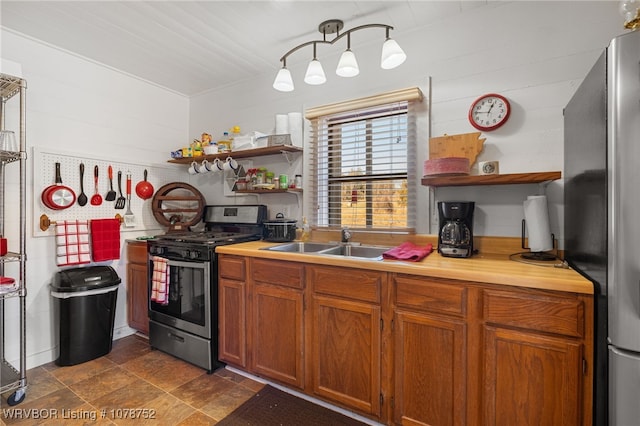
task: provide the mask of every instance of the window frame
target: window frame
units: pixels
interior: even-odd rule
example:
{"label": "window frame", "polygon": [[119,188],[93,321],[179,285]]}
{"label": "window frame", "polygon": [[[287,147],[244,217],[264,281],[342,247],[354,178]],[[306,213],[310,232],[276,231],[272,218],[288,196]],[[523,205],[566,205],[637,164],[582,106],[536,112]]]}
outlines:
{"label": "window frame", "polygon": [[[399,180],[406,182],[407,194],[406,198],[407,210],[405,217],[406,226],[373,227],[372,196],[365,197],[367,203],[364,228],[349,226],[351,228],[367,232],[415,233],[416,219],[416,207],[415,196],[417,189],[416,167],[412,160],[416,158],[417,149],[416,120],[415,105],[424,98],[419,88],[410,88],[361,99],[357,99],[310,109],[306,113],[306,118],[310,119],[312,124],[309,163],[309,169],[312,173],[310,200],[314,208],[309,211],[311,218],[311,225],[318,229],[337,229],[343,227],[341,209],[337,213],[330,210],[331,198],[338,194],[340,204],[342,195],[341,190],[335,191],[330,190],[331,182],[336,183],[364,181],[369,191],[377,182]],[[336,136],[331,135],[330,126],[347,124],[351,122],[366,121],[367,134],[366,138],[367,155],[371,155],[369,151],[373,148],[373,140],[369,130],[372,122],[378,119],[392,118],[401,115],[406,115],[406,169],[401,172],[385,172],[377,178],[369,173],[362,177],[344,176],[340,172],[339,176],[331,176],[332,173],[322,171],[321,156],[319,142],[330,143]],[[318,173],[326,173],[325,189]],[[371,168],[370,157],[366,162],[366,167]],[[321,192],[326,196],[326,201],[320,200]],[[325,166],[332,167],[325,158]],[[375,111],[374,115],[363,110]],[[358,115],[362,110],[364,115]],[[399,105],[403,105],[399,112]],[[328,151],[323,153],[328,156]]]}

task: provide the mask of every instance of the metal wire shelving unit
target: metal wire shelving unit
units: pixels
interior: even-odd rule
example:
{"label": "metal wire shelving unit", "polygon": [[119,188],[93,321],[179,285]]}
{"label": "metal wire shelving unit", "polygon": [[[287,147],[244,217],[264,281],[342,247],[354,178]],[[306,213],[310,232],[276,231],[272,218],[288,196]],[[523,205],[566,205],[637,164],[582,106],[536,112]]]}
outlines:
{"label": "metal wire shelving unit", "polygon": [[[0,284],[0,394],[15,390],[7,399],[7,403],[11,406],[16,405],[23,401],[26,395],[27,382],[26,377],[26,225],[26,128],[25,120],[26,116],[26,81],[20,78],[0,73],[0,130],[5,130],[6,102],[15,97],[19,100],[19,130],[17,134],[19,141],[18,151],[12,151],[0,150],[0,235],[5,235],[5,207],[19,208],[19,248],[17,252],[11,251],[0,257],[0,276],[5,276],[5,266],[10,263],[18,263],[18,276],[14,278],[15,284]],[[6,329],[7,325],[13,326],[14,320],[7,321],[5,307],[5,301],[11,298],[19,298],[19,366],[15,367],[11,362],[6,359]],[[5,198],[6,192],[5,168],[14,167],[12,163],[19,163],[19,203],[12,202],[8,204]]]}

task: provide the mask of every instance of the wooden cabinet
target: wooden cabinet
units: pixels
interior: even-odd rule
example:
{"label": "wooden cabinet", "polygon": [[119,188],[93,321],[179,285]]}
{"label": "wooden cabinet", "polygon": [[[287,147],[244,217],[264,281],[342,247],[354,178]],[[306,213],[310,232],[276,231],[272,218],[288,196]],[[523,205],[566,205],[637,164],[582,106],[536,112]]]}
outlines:
{"label": "wooden cabinet", "polygon": [[294,263],[260,259],[251,259],[251,284],[252,288],[250,329],[251,343],[251,370],[255,373],[301,389],[304,387],[304,319],[303,313],[304,265]]}
{"label": "wooden cabinet", "polygon": [[247,368],[246,308],[247,293],[246,272],[246,266],[247,260],[243,257],[220,254],[218,258],[219,279],[218,284],[218,319],[219,341],[219,359],[225,362],[241,368]]}
{"label": "wooden cabinet", "polygon": [[590,296],[513,287],[502,287],[443,279],[398,275],[392,280],[395,285],[394,370],[394,423],[405,425],[549,425],[591,425],[592,341],[592,300]]}
{"label": "wooden cabinet", "polygon": [[537,334],[491,327],[485,329],[485,343],[484,348],[485,358],[483,388],[484,408],[484,424],[495,425],[511,424],[516,425],[580,425],[582,416],[580,392],[580,384],[582,380],[582,366],[583,348],[581,344],[563,339],[536,335]]}
{"label": "wooden cabinet", "polygon": [[243,257],[220,254],[218,258],[219,274],[219,357],[222,361],[256,374],[300,389],[304,388],[304,265],[295,263],[261,259],[248,259]]}
{"label": "wooden cabinet", "polygon": [[396,295],[394,338],[395,353],[394,420],[396,424],[409,425],[466,425],[467,375],[467,358],[468,354],[466,314],[468,289],[460,283],[398,275],[394,280]]}
{"label": "wooden cabinet", "polygon": [[309,266],[308,281],[313,290],[310,325],[311,356],[309,362],[313,394],[369,415],[381,416],[381,330],[382,326],[381,303],[382,286],[386,283],[387,274],[359,269],[338,268],[321,266]]}
{"label": "wooden cabinet", "polygon": [[128,322],[129,326],[144,334],[148,335],[149,331],[148,304],[149,299],[148,286],[148,278],[147,245],[146,241],[128,241],[127,246],[127,308]]}
{"label": "wooden cabinet", "polygon": [[255,374],[387,424],[408,425],[591,425],[593,361],[593,297],[589,295],[488,284],[370,270],[226,255],[219,256],[220,306],[220,352],[222,360]]}
{"label": "wooden cabinet", "polygon": [[550,424],[574,425],[591,424],[591,393],[592,367],[586,359],[593,359],[585,354],[588,338],[585,315],[592,311],[591,301],[580,296],[563,295],[549,292],[521,290],[517,291],[484,290],[482,296],[484,327],[482,395],[483,401],[482,408],[483,424],[499,425],[504,424],[533,425]]}

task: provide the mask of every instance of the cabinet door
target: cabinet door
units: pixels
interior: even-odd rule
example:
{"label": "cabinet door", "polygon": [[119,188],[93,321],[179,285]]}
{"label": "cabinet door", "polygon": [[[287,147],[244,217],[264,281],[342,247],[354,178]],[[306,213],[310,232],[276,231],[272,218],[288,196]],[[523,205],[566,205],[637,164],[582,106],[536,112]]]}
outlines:
{"label": "cabinet door", "polygon": [[251,331],[252,335],[252,345],[251,368],[256,374],[276,380],[302,389],[304,384],[303,367],[303,298],[302,291],[260,283],[256,283],[253,287]]}
{"label": "cabinet door", "polygon": [[247,367],[246,356],[246,309],[245,305],[246,295],[246,282],[220,277],[218,286],[219,296],[219,322],[218,326],[219,332],[219,358],[220,360],[239,367]]}
{"label": "cabinet door", "polygon": [[149,298],[148,293],[148,281],[147,268],[146,264],[130,263],[127,266],[127,300],[128,320],[129,326],[147,335],[149,334],[148,303]]}
{"label": "cabinet door", "polygon": [[561,425],[565,426],[580,425],[582,421],[581,401],[583,345],[567,339],[548,337],[520,331],[489,327],[485,329],[485,361],[483,389],[484,425]]}
{"label": "cabinet door", "polygon": [[367,303],[318,295],[313,296],[312,352],[313,392],[317,395],[372,415],[379,416],[380,410],[381,326],[381,315],[379,306]]}
{"label": "cabinet door", "polygon": [[396,317],[395,332],[395,390],[394,419],[397,424],[408,425],[465,425],[466,402],[466,326],[461,320],[436,318],[421,314],[405,313],[398,313]]}

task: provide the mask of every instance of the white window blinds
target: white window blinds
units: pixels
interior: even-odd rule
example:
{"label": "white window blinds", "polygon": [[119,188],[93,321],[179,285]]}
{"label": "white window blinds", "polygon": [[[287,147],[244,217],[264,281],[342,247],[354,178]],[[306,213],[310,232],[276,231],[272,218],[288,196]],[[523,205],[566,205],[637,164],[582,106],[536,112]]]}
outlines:
{"label": "white window blinds", "polygon": [[317,227],[346,227],[376,231],[413,231],[415,227],[416,155],[416,141],[415,114],[412,107],[422,96],[421,92],[414,88],[307,110],[307,118],[311,118],[312,130],[308,170],[314,177],[309,188],[315,207],[312,212],[312,224]]}

